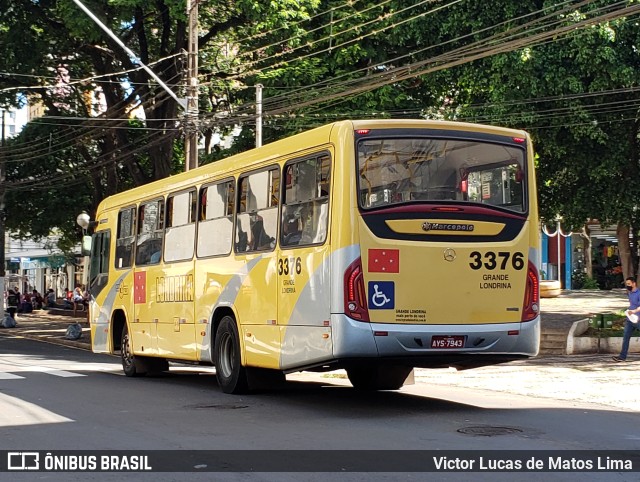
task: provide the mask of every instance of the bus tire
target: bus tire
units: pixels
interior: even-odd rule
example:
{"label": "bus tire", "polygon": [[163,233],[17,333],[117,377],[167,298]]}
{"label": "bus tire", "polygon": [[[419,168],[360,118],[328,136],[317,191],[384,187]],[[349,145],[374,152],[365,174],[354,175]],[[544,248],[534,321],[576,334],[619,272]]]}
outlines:
{"label": "bus tire", "polygon": [[123,371],[127,377],[134,377],[145,376],[148,372],[148,366],[140,357],[134,356],[129,336],[127,323],[125,323],[122,333],[120,349]]}
{"label": "bus tire", "polygon": [[363,365],[348,366],[346,369],[349,380],[355,389],[360,390],[372,391],[377,390],[396,390],[402,387],[404,383],[413,368],[401,365]]}
{"label": "bus tire", "polygon": [[247,369],[241,365],[241,352],[238,331],[234,318],[225,315],[222,319],[216,331],[215,346],[215,357],[216,377],[219,385],[224,393],[235,394],[247,393],[248,389]]}

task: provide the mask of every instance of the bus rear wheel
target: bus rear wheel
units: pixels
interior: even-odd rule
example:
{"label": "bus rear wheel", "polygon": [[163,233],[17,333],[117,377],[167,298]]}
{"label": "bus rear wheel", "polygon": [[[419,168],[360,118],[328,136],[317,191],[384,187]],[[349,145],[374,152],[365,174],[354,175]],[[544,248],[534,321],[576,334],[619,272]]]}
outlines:
{"label": "bus rear wheel", "polygon": [[360,390],[372,391],[377,390],[396,390],[402,387],[404,383],[411,371],[412,367],[397,365],[370,365],[363,364],[347,367],[346,369],[349,380],[355,389]]}
{"label": "bus rear wheel", "polygon": [[215,343],[215,358],[216,376],[219,385],[224,393],[235,394],[246,393],[248,390],[247,370],[241,364],[241,354],[238,330],[234,319],[229,316],[225,316],[221,321],[216,332]]}

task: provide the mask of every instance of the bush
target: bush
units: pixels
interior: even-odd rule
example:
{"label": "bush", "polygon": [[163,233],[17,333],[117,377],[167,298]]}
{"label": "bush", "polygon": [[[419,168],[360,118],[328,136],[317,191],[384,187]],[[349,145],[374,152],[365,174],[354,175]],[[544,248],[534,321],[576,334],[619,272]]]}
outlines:
{"label": "bush", "polygon": [[577,270],[572,273],[572,289],[599,289],[599,286],[596,280],[592,278],[587,276],[583,271],[577,271]]}
{"label": "bush", "polygon": [[590,277],[585,277],[584,282],[582,288],[583,289],[598,289],[599,287],[596,280]]}
{"label": "bush", "polygon": [[622,337],[626,318],[623,311],[614,313],[596,314],[590,318],[588,329],[580,336],[591,337]]}

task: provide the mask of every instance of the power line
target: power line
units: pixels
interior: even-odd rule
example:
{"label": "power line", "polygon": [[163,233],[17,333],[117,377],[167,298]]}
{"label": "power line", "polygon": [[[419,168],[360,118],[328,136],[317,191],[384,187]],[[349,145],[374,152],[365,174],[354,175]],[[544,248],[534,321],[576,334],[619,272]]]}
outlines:
{"label": "power line", "polygon": [[[273,69],[292,62],[298,61],[337,49],[361,41],[365,38],[385,32],[385,31],[403,24],[431,14],[459,3],[464,0],[455,0],[443,6],[437,7],[433,9],[381,28],[377,30],[373,30],[363,35],[359,35],[351,40],[347,40],[339,44],[333,45],[321,50],[300,56],[263,67],[261,69],[253,70],[229,77],[229,79],[236,79],[241,76],[245,76],[258,74],[267,69]],[[383,20],[387,20],[391,17],[426,3],[431,3],[439,0],[423,0],[418,3],[382,17],[367,21],[331,35],[294,48],[287,51],[274,54],[265,58],[241,64],[238,68],[249,67],[273,58],[278,58],[303,48],[307,48],[318,43],[325,41],[331,38],[366,26]]]}
{"label": "power line", "polygon": [[[78,131],[71,126],[66,129],[66,133],[61,137],[59,134],[56,139],[57,142],[55,146],[57,150],[53,150],[54,146],[50,145],[48,139],[41,139],[35,142],[43,146],[40,151],[33,152],[33,144],[28,146],[21,145],[20,149],[11,149],[11,147],[7,147],[8,152],[4,155],[9,158],[7,162],[25,162],[30,160],[34,160],[42,156],[49,156],[61,151],[73,145],[81,135],[90,140],[94,140],[103,134],[106,129],[118,129],[122,127],[117,125],[128,121],[131,119],[107,118],[112,125],[108,126],[102,125],[96,127],[92,125],[92,122],[86,122],[78,126],[82,131]],[[157,102],[151,92],[148,91],[146,100],[142,97],[140,107],[152,102],[157,105]],[[44,117],[35,121],[47,125]],[[125,105],[124,101],[114,107],[116,109]],[[161,130],[167,131],[172,129],[165,128]],[[26,156],[19,154],[25,152]],[[69,124],[58,124],[67,126]],[[91,118],[92,121],[96,118]]]}
{"label": "power line", "polygon": [[[350,89],[352,84],[361,80],[357,78],[336,82],[337,79],[343,79],[356,73],[360,73],[375,72],[379,69],[384,71],[377,74],[377,78],[381,75],[387,75],[392,76],[396,72],[412,67],[412,63],[407,66],[393,69],[388,69],[385,65],[392,64],[406,57],[455,42],[474,35],[491,30],[512,22],[535,15],[551,8],[544,9],[526,14],[516,19],[510,19],[487,28],[443,42],[439,45],[435,45],[398,57],[384,61],[376,65],[365,68],[327,80],[319,82],[310,86],[306,86],[286,95],[282,95],[269,98],[265,101],[265,111],[277,109],[288,104],[291,105],[298,105],[300,98],[307,98],[311,95],[316,95],[317,97],[324,98],[325,94],[319,94],[312,88],[324,87],[326,92],[334,87],[336,89],[342,86],[344,90]],[[575,6],[566,6],[573,0],[567,0],[552,7],[565,5],[565,8],[559,12],[575,8]],[[491,40],[492,36],[482,41],[475,42],[471,45],[479,44]],[[519,27],[515,29],[521,29],[529,26],[531,22]],[[247,104],[246,110],[252,109],[252,104]],[[369,79],[374,78],[375,74],[366,76]],[[505,34],[501,32],[497,35],[501,36]],[[580,5],[589,2],[581,2]],[[557,10],[553,15],[558,14]],[[294,96],[298,93],[298,97]]]}
{"label": "power line", "polygon": [[[141,70],[143,67],[134,68],[106,74],[100,74],[72,81],[66,82],[61,81],[60,77],[50,77],[28,74],[20,74],[0,72],[0,75],[26,77],[30,78],[47,79],[55,80],[56,84],[51,84],[24,86],[15,86],[0,89],[0,92],[7,92],[15,90],[30,90],[57,89],[69,86],[83,84],[108,77],[113,77]],[[153,66],[159,63],[184,54],[180,52],[172,55],[166,56],[149,64],[149,66]],[[122,84],[126,82],[118,81],[101,80],[101,82]],[[148,85],[148,83],[138,83],[127,81],[126,83],[130,85]]]}
{"label": "power line", "polygon": [[[301,46],[296,47],[286,52],[288,54],[299,49],[311,46],[329,39],[334,36],[337,36],[342,34],[365,26],[368,24],[387,18],[387,15],[382,18],[378,17],[377,19],[352,26],[342,31],[337,32],[326,37],[309,42]],[[249,51],[238,54],[238,58],[250,56],[255,53],[273,46],[286,44],[286,43],[301,37],[300,34],[283,40],[259,47]],[[373,5],[346,17],[340,18],[338,22],[343,22],[353,17],[361,15],[371,10],[379,8],[393,0],[384,0],[381,2]],[[265,58],[243,64],[240,66],[252,65],[272,58],[276,58],[286,53],[282,53],[274,54]],[[406,10],[428,2],[439,1],[437,0],[422,0],[419,3],[393,13],[390,15],[395,15],[401,13]],[[314,28],[305,32],[305,35],[324,29],[326,25]],[[337,23],[338,21],[331,21],[330,24]]]}
{"label": "power line", "polygon": [[[499,37],[494,36],[436,57],[404,66],[373,74],[366,77],[343,82],[342,85],[334,86],[330,85],[320,92],[316,91],[313,99],[303,95],[291,98],[281,106],[276,108],[264,107],[271,113],[281,113],[291,108],[289,105],[295,105],[296,109],[320,103],[370,90],[393,83],[397,83],[407,79],[481,59],[499,53],[509,52],[557,36],[563,36],[577,29],[629,15],[634,15],[638,13],[638,5],[632,5],[625,8],[621,8],[605,13],[531,35],[522,37],[522,26],[510,30],[512,34],[506,33],[500,34],[501,43],[494,46],[489,45]],[[625,3],[619,1],[614,7]],[[554,20],[550,25],[557,24]]]}

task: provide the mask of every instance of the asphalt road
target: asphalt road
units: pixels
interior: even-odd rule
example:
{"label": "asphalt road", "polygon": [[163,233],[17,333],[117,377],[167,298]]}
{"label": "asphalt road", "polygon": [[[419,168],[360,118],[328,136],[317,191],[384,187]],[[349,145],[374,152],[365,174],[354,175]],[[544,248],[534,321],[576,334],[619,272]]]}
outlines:
{"label": "asphalt road", "polygon": [[[640,449],[640,414],[633,410],[576,400],[558,400],[551,394],[522,393],[507,388],[536,373],[542,378],[541,365],[521,364],[512,372],[488,372],[484,387],[464,385],[455,373],[439,372],[425,376],[418,371],[416,384],[395,392],[361,393],[352,389],[340,373],[293,375],[284,389],[243,396],[224,395],[217,387],[213,370],[202,371],[183,366],[173,367],[169,375],[157,378],[124,378],[117,358],[26,339],[0,337],[0,423],[3,445],[7,450],[157,450],[383,450],[569,450]],[[153,480],[300,480],[292,474],[154,474]],[[120,474],[40,474],[19,474],[32,480],[123,480]],[[633,480],[628,473],[546,474],[555,480]],[[460,474],[402,474],[375,474],[376,480],[461,480]],[[467,474],[472,480],[513,480],[513,474]],[[577,370],[566,383],[578,385],[591,382],[580,374],[589,372]],[[363,480],[362,474],[340,474],[340,480]],[[517,480],[537,480],[540,475],[520,473]],[[314,474],[305,480],[326,480],[328,474]],[[129,480],[145,480],[143,473]]]}

